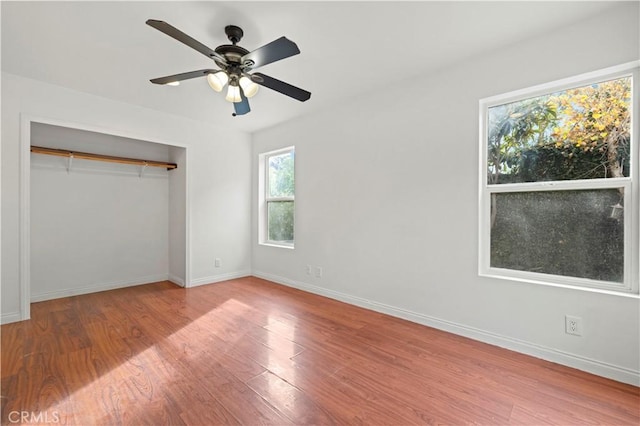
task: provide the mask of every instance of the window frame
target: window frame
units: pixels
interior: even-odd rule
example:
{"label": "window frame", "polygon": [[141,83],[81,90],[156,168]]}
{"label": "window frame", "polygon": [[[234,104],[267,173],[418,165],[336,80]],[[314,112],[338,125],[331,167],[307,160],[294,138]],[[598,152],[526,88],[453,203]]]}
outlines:
{"label": "window frame", "polygon": [[[640,260],[639,245],[638,202],[639,194],[638,187],[640,183],[638,171],[640,167],[638,135],[639,112],[638,85],[640,81],[640,60],[624,64],[491,97],[479,100],[479,137],[480,141],[479,170],[479,223],[478,272],[479,276],[522,282],[619,294],[638,294],[638,264]],[[604,81],[617,79],[631,76],[631,117],[630,172],[628,177],[557,181],[488,184],[488,112],[491,107],[519,101]],[[619,283],[591,279],[492,267],[490,263],[491,249],[491,194],[495,193],[580,190],[606,188],[623,188],[625,200],[624,219],[624,257],[623,282]]]}
{"label": "window frame", "polygon": [[[295,146],[287,147],[259,154],[259,164],[258,168],[259,178],[259,206],[258,213],[259,217],[258,230],[258,242],[260,245],[285,248],[290,249],[294,249],[295,245],[295,221],[295,171],[296,165]],[[269,171],[268,162],[271,157],[278,156],[287,153],[292,153],[294,162],[294,195],[282,197],[272,197],[269,193]],[[272,202],[294,202],[293,214],[294,238],[292,242],[275,241],[269,239],[269,215],[268,204]]]}

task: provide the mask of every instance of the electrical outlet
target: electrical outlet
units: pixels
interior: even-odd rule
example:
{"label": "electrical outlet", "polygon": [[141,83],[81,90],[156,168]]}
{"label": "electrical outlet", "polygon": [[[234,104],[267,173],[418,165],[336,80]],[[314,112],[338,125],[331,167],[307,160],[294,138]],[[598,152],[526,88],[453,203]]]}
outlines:
{"label": "electrical outlet", "polygon": [[312,275],[312,265],[306,265],[306,274],[308,275]]}
{"label": "electrical outlet", "polygon": [[582,336],[583,329],[582,324],[582,318],[568,315],[565,315],[565,333],[578,336]]}
{"label": "electrical outlet", "polygon": [[323,272],[323,268],[319,266],[315,268],[315,276],[318,278],[322,278]]}
{"label": "electrical outlet", "polygon": [[215,258],[214,265],[215,263],[215,267],[221,267],[221,259],[219,258]]}

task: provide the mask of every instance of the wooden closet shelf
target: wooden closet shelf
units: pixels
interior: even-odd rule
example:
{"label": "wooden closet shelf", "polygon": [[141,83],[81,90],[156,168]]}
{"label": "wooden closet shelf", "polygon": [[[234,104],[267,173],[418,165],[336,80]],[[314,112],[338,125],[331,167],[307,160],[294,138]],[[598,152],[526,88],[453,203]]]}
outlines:
{"label": "wooden closet shelf", "polygon": [[31,146],[31,152],[39,154],[51,155],[72,158],[107,162],[134,165],[165,168],[168,170],[177,168],[177,164],[164,162],[146,160],[129,158],[81,152],[41,147],[35,146]]}

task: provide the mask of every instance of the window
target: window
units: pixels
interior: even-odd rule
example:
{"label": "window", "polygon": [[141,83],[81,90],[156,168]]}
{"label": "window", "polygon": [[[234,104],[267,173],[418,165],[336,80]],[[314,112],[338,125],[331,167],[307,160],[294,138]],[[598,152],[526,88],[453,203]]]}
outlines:
{"label": "window", "polygon": [[260,182],[260,243],[265,244],[293,248],[294,240],[295,182],[295,151],[293,146],[285,149],[262,154],[259,158]]}
{"label": "window", "polygon": [[479,271],[482,275],[556,285],[575,286],[638,293],[638,143],[635,125],[637,106],[633,86],[638,77],[638,62],[488,99],[480,100],[481,131]]}

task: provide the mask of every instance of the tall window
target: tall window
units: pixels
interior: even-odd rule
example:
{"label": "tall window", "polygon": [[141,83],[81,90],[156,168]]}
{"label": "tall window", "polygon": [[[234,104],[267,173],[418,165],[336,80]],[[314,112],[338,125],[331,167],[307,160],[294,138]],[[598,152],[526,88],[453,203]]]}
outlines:
{"label": "tall window", "polygon": [[260,155],[260,173],[262,177],[260,186],[261,194],[260,243],[288,247],[293,247],[294,241],[295,181],[295,151],[293,146],[285,149],[271,152]]}
{"label": "tall window", "polygon": [[637,100],[633,96],[633,87],[638,71],[638,63],[480,101],[482,146],[480,220],[480,274],[553,284],[580,286],[637,293],[638,259],[638,210],[637,169],[638,158],[637,135],[632,133]]}

